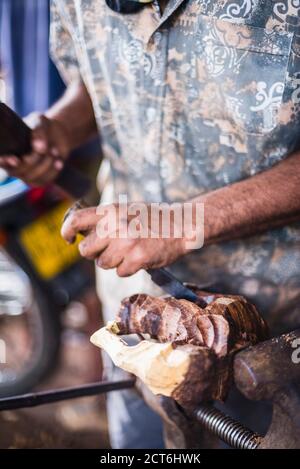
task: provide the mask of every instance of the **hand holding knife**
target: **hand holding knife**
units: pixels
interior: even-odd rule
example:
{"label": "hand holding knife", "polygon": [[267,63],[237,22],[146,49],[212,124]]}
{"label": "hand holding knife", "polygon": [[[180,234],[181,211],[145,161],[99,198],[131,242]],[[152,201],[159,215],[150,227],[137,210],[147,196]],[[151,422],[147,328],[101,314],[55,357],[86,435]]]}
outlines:
{"label": "hand holding knife", "polygon": [[[7,106],[3,103],[0,102],[0,156],[7,155],[14,155],[20,158],[24,155],[31,152],[31,130],[19,116]],[[76,199],[84,196],[90,188],[90,180],[67,162],[65,164],[63,169],[56,178],[55,183]]]}
{"label": "hand holding knife", "polygon": [[[189,301],[194,302],[204,309],[207,305],[207,303],[195,293],[192,289],[185,285],[177,279],[174,275],[164,268],[151,268],[145,270],[150,276],[153,282],[168,294],[177,299],[185,299]],[[64,216],[64,223],[70,215],[75,211],[89,207],[83,200],[80,200],[75,203],[68,211]],[[85,237],[86,233],[80,233]]]}

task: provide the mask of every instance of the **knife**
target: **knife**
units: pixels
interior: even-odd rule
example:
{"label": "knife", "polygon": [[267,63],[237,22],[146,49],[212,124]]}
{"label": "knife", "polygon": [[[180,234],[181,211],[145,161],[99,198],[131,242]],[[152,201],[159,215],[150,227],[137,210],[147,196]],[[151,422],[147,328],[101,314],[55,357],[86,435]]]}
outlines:
{"label": "knife", "polygon": [[[3,103],[0,102],[0,155],[14,155],[20,158],[31,151],[31,130],[16,113]],[[84,196],[90,188],[91,182],[88,178],[77,170],[67,162],[62,170],[56,178],[55,183],[76,199]]]}
{"label": "knife", "polygon": [[201,308],[205,308],[208,304],[201,298],[191,289],[178,280],[175,276],[165,269],[163,268],[154,268],[152,269],[147,269],[147,272],[150,276],[153,282],[173,297],[177,299],[185,299],[189,301],[193,302],[200,306]]}
{"label": "knife", "polygon": [[[181,282],[172,274],[167,270],[163,268],[152,268],[150,269],[146,269],[146,271],[150,276],[153,282],[168,294],[177,299],[185,299],[195,303],[202,308],[204,308],[207,306],[207,302],[203,299],[198,296],[193,290],[185,285]],[[64,221],[68,218],[73,211],[81,209],[88,207],[85,201],[81,200],[75,203],[65,214]],[[207,297],[208,301],[212,300],[209,294]],[[205,289],[207,293],[209,293],[209,289]]]}

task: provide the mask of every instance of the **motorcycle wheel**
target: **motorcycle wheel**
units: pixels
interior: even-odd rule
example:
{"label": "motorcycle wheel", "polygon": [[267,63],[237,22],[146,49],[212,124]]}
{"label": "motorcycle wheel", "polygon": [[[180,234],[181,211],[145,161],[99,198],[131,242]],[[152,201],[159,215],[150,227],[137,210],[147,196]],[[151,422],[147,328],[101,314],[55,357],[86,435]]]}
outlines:
{"label": "motorcycle wheel", "polygon": [[5,256],[0,259],[0,277],[2,274],[2,282],[0,279],[0,342],[2,354],[0,352],[0,397],[16,395],[28,392],[50,373],[56,364],[60,345],[60,330],[59,311],[56,311],[52,302],[46,298],[39,285],[33,280],[29,278],[25,272],[10,259]]}

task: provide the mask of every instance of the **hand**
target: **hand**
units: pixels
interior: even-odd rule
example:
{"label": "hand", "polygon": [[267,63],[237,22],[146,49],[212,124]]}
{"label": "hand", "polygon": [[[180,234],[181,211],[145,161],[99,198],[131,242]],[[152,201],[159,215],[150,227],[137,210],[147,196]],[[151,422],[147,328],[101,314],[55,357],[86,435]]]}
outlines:
{"label": "hand", "polygon": [[0,156],[0,166],[7,171],[9,175],[19,178],[31,185],[45,185],[53,181],[62,169],[65,161],[71,149],[70,140],[67,129],[60,122],[50,119],[43,115],[36,114],[32,114],[25,119],[26,124],[32,129],[32,152],[20,158],[13,155]]}
{"label": "hand", "polygon": [[[171,264],[179,257],[186,253],[185,238],[172,237],[164,238],[156,233],[149,216],[149,206],[143,204],[147,211],[146,216],[130,216],[126,215],[120,216],[121,205],[116,204],[72,211],[65,221],[62,228],[62,236],[68,243],[73,243],[80,232],[86,237],[79,243],[79,250],[82,256],[91,260],[96,260],[98,266],[107,269],[116,268],[119,276],[124,277],[132,275],[141,269],[160,267]],[[152,236],[137,236],[129,226],[132,221],[140,233],[146,229]]]}

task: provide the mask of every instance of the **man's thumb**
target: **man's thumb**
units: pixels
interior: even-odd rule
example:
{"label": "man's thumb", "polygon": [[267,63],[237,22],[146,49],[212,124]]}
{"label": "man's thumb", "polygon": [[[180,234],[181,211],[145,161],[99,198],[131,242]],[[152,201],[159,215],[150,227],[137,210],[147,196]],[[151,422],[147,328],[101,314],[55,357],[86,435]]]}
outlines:
{"label": "man's thumb", "polygon": [[48,131],[48,122],[47,118],[41,115],[42,116],[37,116],[33,126],[32,127],[32,147],[34,151],[38,153],[43,154],[48,153],[50,145]]}

